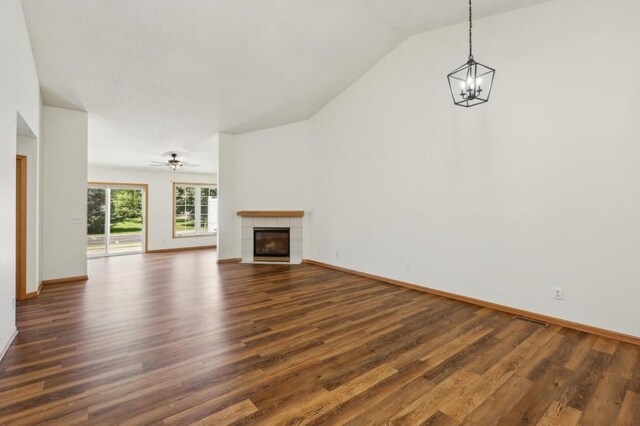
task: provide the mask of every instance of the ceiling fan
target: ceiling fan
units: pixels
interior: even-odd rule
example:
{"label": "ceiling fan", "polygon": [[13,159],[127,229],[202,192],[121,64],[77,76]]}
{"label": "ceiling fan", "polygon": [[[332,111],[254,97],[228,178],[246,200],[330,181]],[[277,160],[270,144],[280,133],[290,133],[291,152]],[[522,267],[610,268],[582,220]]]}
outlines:
{"label": "ceiling fan", "polygon": [[178,153],[171,153],[171,158],[165,162],[155,161],[151,161],[150,166],[155,167],[169,167],[173,171],[178,170],[181,166],[195,167],[199,167],[198,165],[190,164],[191,163],[181,161],[177,159]]}

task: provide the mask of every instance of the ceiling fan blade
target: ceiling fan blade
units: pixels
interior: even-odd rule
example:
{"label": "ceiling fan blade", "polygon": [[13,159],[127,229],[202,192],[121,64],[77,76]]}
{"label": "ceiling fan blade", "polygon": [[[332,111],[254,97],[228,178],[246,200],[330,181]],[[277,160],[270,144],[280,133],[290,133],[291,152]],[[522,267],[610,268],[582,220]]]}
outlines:
{"label": "ceiling fan blade", "polygon": [[168,162],[153,161],[150,162],[152,163],[166,165],[167,163]]}
{"label": "ceiling fan blade", "polygon": [[186,163],[182,163],[183,166],[192,167],[200,167],[200,165]]}
{"label": "ceiling fan blade", "polygon": [[164,164],[151,164],[148,166],[153,167],[165,167],[168,165]]}

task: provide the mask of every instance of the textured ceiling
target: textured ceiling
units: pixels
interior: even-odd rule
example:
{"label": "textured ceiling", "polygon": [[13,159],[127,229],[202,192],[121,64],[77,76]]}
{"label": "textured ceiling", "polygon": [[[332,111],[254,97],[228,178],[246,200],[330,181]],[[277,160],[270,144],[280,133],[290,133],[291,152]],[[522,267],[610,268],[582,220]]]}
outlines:
{"label": "textured ceiling", "polygon": [[[302,120],[310,117],[406,38],[413,34],[465,21],[468,3],[463,0],[60,0],[22,0],[45,104],[87,111],[89,115],[89,164],[143,167],[150,161],[163,159],[162,153],[169,151],[185,152],[188,160],[203,166],[197,171],[216,172],[213,135],[219,131],[240,133]],[[550,0],[475,0],[475,16],[482,17]]]}

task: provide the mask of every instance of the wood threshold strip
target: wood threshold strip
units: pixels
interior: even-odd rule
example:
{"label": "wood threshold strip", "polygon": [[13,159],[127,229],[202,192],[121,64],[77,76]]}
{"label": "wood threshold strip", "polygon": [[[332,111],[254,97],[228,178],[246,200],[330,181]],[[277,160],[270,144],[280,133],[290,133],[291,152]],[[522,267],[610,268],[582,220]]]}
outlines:
{"label": "wood threshold strip", "polygon": [[199,250],[212,249],[218,247],[215,245],[207,245],[203,246],[193,246],[189,247],[171,248],[167,249],[147,250],[148,255],[149,254],[163,253],[174,252],[186,251]]}
{"label": "wood threshold strip", "polygon": [[287,211],[238,211],[236,215],[243,217],[304,217],[304,211],[299,211],[289,210]]}
{"label": "wood threshold strip", "polygon": [[630,335],[562,319],[515,308],[457,294],[422,286],[346,268],[330,264],[309,259],[304,259],[302,262],[344,272],[370,279],[419,291],[456,300],[510,314],[549,323],[560,326],[604,337],[618,340],[624,342],[640,346],[640,337]]}

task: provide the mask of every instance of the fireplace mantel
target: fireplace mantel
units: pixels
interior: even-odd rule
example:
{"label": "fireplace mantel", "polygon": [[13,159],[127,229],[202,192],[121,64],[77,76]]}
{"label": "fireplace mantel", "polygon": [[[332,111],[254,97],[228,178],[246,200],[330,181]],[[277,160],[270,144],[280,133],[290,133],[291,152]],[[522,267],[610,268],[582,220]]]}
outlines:
{"label": "fireplace mantel", "polygon": [[236,215],[243,217],[304,217],[304,211],[254,211],[248,210],[246,211],[238,211]]}

